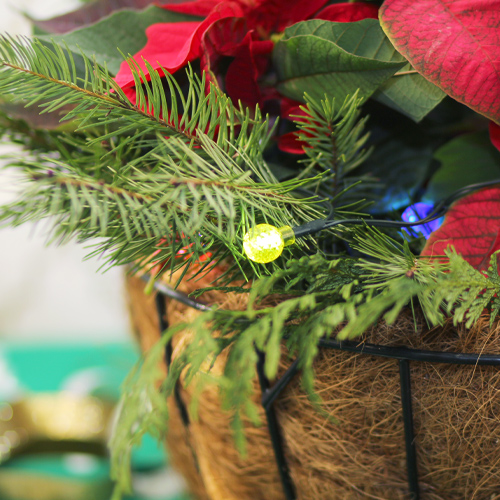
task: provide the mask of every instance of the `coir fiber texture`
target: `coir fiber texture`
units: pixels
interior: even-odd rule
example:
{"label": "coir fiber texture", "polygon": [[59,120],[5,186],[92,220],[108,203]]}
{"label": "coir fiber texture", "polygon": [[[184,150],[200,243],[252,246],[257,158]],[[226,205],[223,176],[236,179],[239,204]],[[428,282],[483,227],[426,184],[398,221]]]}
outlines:
{"label": "coir fiber texture", "polygon": [[[275,403],[287,458],[298,500],[409,500],[398,366],[397,361],[325,349],[320,352],[315,363],[316,389],[323,399],[323,409],[330,418],[312,406],[300,386],[300,375],[295,378]],[[425,500],[499,500],[500,494],[500,369],[492,367],[466,366],[412,362],[411,367],[414,417],[421,498]],[[267,427],[247,424],[248,455],[243,459],[235,449],[229,425],[230,416],[221,410],[216,388],[211,386],[204,391],[200,399],[198,419],[192,419],[188,427],[182,423],[177,406],[170,400],[170,416],[167,442],[174,464],[186,478],[196,498],[202,500],[284,500]],[[500,354],[500,326],[491,329],[487,320],[481,320],[470,330],[450,325],[430,330],[408,313],[401,315],[395,324],[379,323],[358,341],[439,351]],[[143,295],[144,283],[137,278],[128,278],[128,288],[132,320],[143,348],[147,350],[160,336],[154,300]],[[168,322],[173,325],[186,321],[200,313],[176,301],[167,300]],[[244,308],[245,296],[212,292],[202,300],[230,309]],[[206,286],[208,282],[188,281],[179,288],[187,292]],[[176,336],[174,352],[189,340],[189,331]],[[187,407],[195,389],[189,386],[179,391]],[[224,364],[222,355],[214,367],[215,375]],[[291,363],[283,351],[282,371]],[[260,401],[260,392],[256,381],[254,401]]]}

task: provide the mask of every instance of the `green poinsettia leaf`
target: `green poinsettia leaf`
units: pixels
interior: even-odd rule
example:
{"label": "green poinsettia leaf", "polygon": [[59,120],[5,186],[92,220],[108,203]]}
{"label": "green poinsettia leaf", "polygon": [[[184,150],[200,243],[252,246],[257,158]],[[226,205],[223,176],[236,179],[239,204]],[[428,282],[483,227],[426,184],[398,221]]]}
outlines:
{"label": "green poinsettia leaf", "polygon": [[31,21],[34,27],[44,33],[52,33],[57,34],[67,33],[72,31],[94,23],[118,10],[125,9],[143,9],[152,4],[151,0],[94,0],[79,6],[76,10],[52,18],[40,20],[32,18],[29,14],[25,14],[27,18]]}
{"label": "green poinsettia leaf", "polygon": [[46,41],[53,41],[60,45],[66,44],[68,48],[76,53],[82,52],[88,56],[95,56],[98,63],[102,65],[106,64],[109,71],[113,74],[117,73],[123,60],[120,50],[125,55],[137,53],[147,42],[145,31],[151,24],[171,22],[192,21],[198,19],[193,17],[168,11],[164,9],[152,6],[142,11],[124,10],[116,12],[92,25],[64,34],[38,37]]}
{"label": "green poinsettia leaf", "polygon": [[325,94],[341,101],[359,89],[359,97],[366,99],[399,69],[406,64],[406,60],[397,53],[383,32],[378,21],[373,19],[366,19],[362,21],[350,23],[338,23],[320,20],[312,20],[299,23],[285,30],[283,37],[275,46],[273,57],[279,80],[278,90],[292,99],[302,100],[304,92],[316,98],[322,99]]}
{"label": "green poinsettia leaf", "polygon": [[3,95],[0,99],[0,113],[3,113],[11,119],[24,121],[27,125],[33,129],[37,129],[52,130],[64,127],[67,124],[61,124],[60,120],[63,113],[48,113],[40,114],[40,109],[33,107],[25,107],[23,103],[11,102],[6,100]]}
{"label": "green poinsettia leaf", "polygon": [[411,65],[408,64],[399,71],[387,81],[373,94],[372,98],[385,105],[409,117],[418,123],[421,120],[441,102],[446,95],[442,90],[412,69]]}
{"label": "green poinsettia leaf", "polygon": [[500,153],[490,142],[487,132],[465,134],[454,139],[439,148],[434,154],[434,158],[441,162],[441,166],[430,180],[424,201],[435,202],[447,197],[457,190],[468,185],[493,180],[500,178]]}

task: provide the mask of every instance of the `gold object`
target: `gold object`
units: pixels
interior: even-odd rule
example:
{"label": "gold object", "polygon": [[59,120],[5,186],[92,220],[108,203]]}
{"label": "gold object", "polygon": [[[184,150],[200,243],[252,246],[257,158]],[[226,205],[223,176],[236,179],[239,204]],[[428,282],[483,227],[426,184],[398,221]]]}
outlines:
{"label": "gold object", "polygon": [[[105,456],[107,451],[107,443],[113,408],[112,404],[91,396],[77,396],[65,392],[38,394],[14,403],[0,403],[0,465],[17,456],[43,452],[84,453]],[[0,498],[8,500],[108,500],[113,484],[108,480],[99,479],[94,481],[45,476],[32,471],[28,472],[9,467],[4,469],[0,468]]]}
{"label": "gold object", "polygon": [[29,451],[34,448],[39,451],[58,449],[64,449],[64,443],[69,443],[68,451],[76,452],[81,451],[96,451],[100,450],[100,454],[104,454],[108,435],[108,425],[114,408],[111,404],[90,396],[80,397],[64,393],[34,395],[29,398],[15,403],[0,403],[0,465],[12,456]]}
{"label": "gold object", "polygon": [[107,500],[111,497],[113,486],[110,480],[106,480],[90,481],[48,477],[32,473],[27,473],[10,469],[6,470],[0,469],[0,497],[3,500]]}

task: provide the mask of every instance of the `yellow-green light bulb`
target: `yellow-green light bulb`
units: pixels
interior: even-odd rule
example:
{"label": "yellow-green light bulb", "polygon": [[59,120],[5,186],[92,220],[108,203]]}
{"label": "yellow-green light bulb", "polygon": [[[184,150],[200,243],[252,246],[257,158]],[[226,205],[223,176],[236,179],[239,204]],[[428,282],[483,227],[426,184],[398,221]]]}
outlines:
{"label": "yellow-green light bulb", "polygon": [[281,255],[284,247],[295,243],[295,236],[293,230],[290,226],[285,226],[278,228],[269,224],[259,224],[246,233],[243,239],[243,248],[248,258],[253,261],[259,263],[268,263],[273,261]]}

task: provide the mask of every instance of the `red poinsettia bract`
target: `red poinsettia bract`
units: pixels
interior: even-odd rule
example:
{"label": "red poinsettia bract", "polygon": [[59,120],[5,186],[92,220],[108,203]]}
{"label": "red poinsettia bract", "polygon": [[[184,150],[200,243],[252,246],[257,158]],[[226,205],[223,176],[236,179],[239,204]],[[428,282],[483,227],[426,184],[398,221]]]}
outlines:
{"label": "red poinsettia bract", "polygon": [[443,255],[445,250],[451,246],[468,262],[478,270],[484,270],[488,268],[491,255],[500,249],[500,188],[496,187],[481,190],[464,197],[457,201],[450,209],[446,215],[444,223],[439,229],[432,233],[420,255],[433,257]]}
{"label": "red poinsettia bract", "polygon": [[[148,41],[145,47],[133,57],[148,79],[148,71],[144,63],[144,59],[156,70],[163,68],[171,74],[195,60],[199,60],[203,70],[224,89],[236,103],[239,99],[246,105],[263,104],[267,99],[276,97],[276,91],[271,88],[263,88],[260,81],[269,68],[274,44],[271,39],[272,35],[281,32],[287,27],[300,21],[316,18],[340,22],[350,22],[377,16],[377,6],[363,2],[355,3],[345,2],[324,7],[328,0],[234,0],[230,1],[196,0],[196,1],[162,6],[167,10],[205,18],[201,21],[156,24],[149,27],[146,32]],[[134,99],[134,80],[129,65],[124,61],[115,80],[130,98]]]}
{"label": "red poinsettia bract", "polygon": [[489,129],[490,139],[493,145],[500,151],[500,126],[491,120],[489,123]]}
{"label": "red poinsettia bract", "polygon": [[500,0],[385,0],[381,8],[380,17],[382,27],[397,50],[406,57],[416,71],[456,100],[470,107],[477,112],[496,122],[500,121],[500,58],[498,57],[500,41]]}

